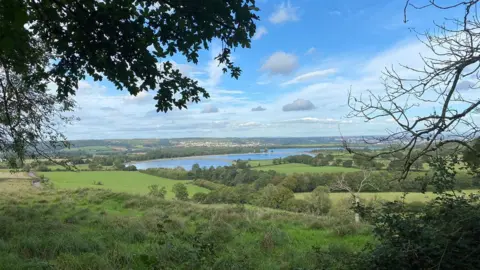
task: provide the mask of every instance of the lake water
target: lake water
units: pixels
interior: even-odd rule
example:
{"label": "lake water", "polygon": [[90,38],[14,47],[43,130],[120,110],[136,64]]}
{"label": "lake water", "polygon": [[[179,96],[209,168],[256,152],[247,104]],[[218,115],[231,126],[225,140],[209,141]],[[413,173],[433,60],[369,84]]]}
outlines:
{"label": "lake water", "polygon": [[136,162],[129,163],[135,165],[137,169],[158,168],[174,168],[179,166],[184,168],[190,170],[195,163],[198,163],[202,167],[207,167],[214,166],[214,167],[231,165],[233,161],[240,159],[243,160],[265,160],[278,158],[282,158],[293,155],[305,154],[314,155],[309,151],[316,150],[340,150],[343,148],[324,147],[326,148],[298,148],[276,149],[269,149],[269,153],[250,153],[238,154],[214,155],[191,157],[168,159],[162,159]]}

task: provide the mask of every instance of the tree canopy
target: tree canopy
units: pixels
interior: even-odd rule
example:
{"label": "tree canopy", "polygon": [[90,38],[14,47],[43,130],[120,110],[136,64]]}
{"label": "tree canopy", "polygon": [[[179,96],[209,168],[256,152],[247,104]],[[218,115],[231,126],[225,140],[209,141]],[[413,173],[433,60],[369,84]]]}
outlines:
{"label": "tree canopy", "polygon": [[[232,62],[231,53],[237,47],[248,48],[256,29],[255,22],[260,18],[254,13],[258,10],[254,0],[214,0],[192,1],[170,0],[42,0],[38,1],[20,0],[2,0],[0,4],[0,67],[3,83],[9,87],[0,89],[3,95],[7,95],[7,91],[18,91],[18,87],[13,89],[9,78],[15,76],[22,79],[23,92],[30,93],[47,91],[57,93],[53,100],[58,103],[63,103],[76,93],[79,82],[90,75],[95,81],[106,79],[113,83],[118,90],[127,90],[132,96],[144,91],[155,91],[156,110],[166,112],[175,108],[184,109],[190,103],[209,97],[207,90],[201,87],[198,82],[182,74],[172,61],[168,60],[173,56],[183,56],[185,61],[198,64],[200,50],[209,50],[213,40],[221,43],[222,48],[216,59],[225,72],[229,72],[233,78],[239,78],[241,69]],[[2,134],[0,140],[10,146],[16,139]],[[0,123],[6,127],[16,124],[6,117]],[[1,110],[11,111],[11,106],[18,106],[9,102],[3,105]],[[41,123],[56,121],[46,116]],[[30,141],[37,141],[40,136],[36,133]],[[24,151],[17,147],[15,151],[19,153]],[[66,109],[59,109],[60,113]]]}

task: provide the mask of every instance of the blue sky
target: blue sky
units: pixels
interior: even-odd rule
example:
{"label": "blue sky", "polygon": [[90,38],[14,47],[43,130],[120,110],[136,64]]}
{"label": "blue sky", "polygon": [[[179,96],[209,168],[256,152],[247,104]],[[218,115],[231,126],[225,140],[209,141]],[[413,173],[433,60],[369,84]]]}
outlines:
{"label": "blue sky", "polygon": [[[219,50],[219,44],[214,42],[210,51],[201,52],[199,65],[188,64],[182,57],[176,56],[170,59],[182,73],[195,79],[210,92],[212,98],[197,104],[190,104],[188,110],[176,110],[166,113],[156,113],[154,109],[153,92],[145,92],[134,97],[117,90],[109,82],[93,82],[90,77],[81,82],[76,98],[79,107],[75,113],[81,120],[66,129],[67,136],[72,139],[137,138],[206,137],[317,136],[361,135],[384,134],[388,128],[394,128],[388,119],[367,124],[361,119],[348,118],[347,95],[350,89],[354,95],[360,95],[367,90],[382,91],[380,76],[385,66],[396,66],[400,63],[413,66],[421,66],[419,54],[428,54],[428,49],[419,42],[409,28],[413,27],[421,31],[433,26],[432,22],[451,14],[436,10],[410,11],[408,24],[403,23],[404,0],[385,1],[373,0],[364,1],[276,0],[261,0],[256,4],[261,10],[259,14],[261,18],[257,25],[257,33],[253,40],[251,49],[237,49],[233,54],[235,61],[242,69],[242,75],[237,81],[223,72],[214,59]],[[421,112],[432,110],[428,104]]]}

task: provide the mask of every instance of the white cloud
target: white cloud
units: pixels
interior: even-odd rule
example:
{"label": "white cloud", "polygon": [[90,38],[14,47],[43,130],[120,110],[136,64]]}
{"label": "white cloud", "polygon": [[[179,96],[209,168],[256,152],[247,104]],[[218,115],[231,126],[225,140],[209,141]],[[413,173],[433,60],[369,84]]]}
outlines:
{"label": "white cloud", "polygon": [[312,47],[308,49],[305,53],[305,55],[311,55],[315,53],[316,52],[316,48],[314,47]]}
{"label": "white cloud", "polygon": [[333,74],[334,74],[338,71],[334,68],[330,68],[332,69],[319,70],[306,73],[300,75],[286,82],[282,83],[283,86],[305,82],[310,80],[327,76]]}
{"label": "white cloud", "polygon": [[330,15],[339,16],[343,14],[338,10],[332,10],[334,11],[330,11],[329,13]]}
{"label": "white cloud", "polygon": [[[349,89],[355,95],[366,94],[366,89],[382,94],[384,90],[380,77],[383,69],[400,63],[416,67],[422,64],[419,54],[428,55],[428,51],[416,41],[402,43],[376,55],[353,55],[347,58],[339,55],[319,64],[315,70],[305,70],[284,83],[284,87],[278,87],[285,79],[270,75],[289,74],[298,67],[298,61],[295,55],[277,57],[270,57],[261,69],[265,72],[256,81],[242,76],[238,88],[233,89],[225,88],[226,77],[219,76],[217,63],[207,61],[207,65],[199,66],[192,70],[187,69],[194,79],[199,78],[202,86],[207,87],[212,99],[208,103],[190,104],[188,110],[174,110],[167,113],[155,113],[155,101],[152,99],[154,92],[145,92],[133,97],[124,92],[118,92],[112,97],[112,90],[97,82],[87,81],[80,82],[80,88],[75,98],[81,108],[76,113],[82,120],[66,131],[71,139],[129,138],[136,137],[177,137],[194,136],[205,137],[240,136],[337,136],[339,127],[343,135],[361,135],[384,134],[386,128],[395,127],[392,122],[378,120],[374,123],[364,123],[362,119],[343,119],[350,109],[346,106]],[[475,95],[476,91],[461,91],[462,95]],[[280,61],[282,57],[287,60],[295,59],[286,65]],[[419,114],[432,109],[423,107],[418,109]],[[268,110],[254,113],[252,109],[267,108]],[[270,82],[265,86],[257,86],[259,82]],[[216,113],[201,113],[201,111],[216,111]],[[336,73],[327,80],[324,76]],[[287,112],[283,112],[283,105],[287,105]],[[470,85],[466,82],[461,87],[466,88]],[[399,68],[397,72],[406,72]],[[255,90],[261,94],[254,95]],[[466,81],[474,81],[468,77]],[[312,106],[318,108],[313,111]]]}
{"label": "white cloud", "polygon": [[270,22],[274,24],[278,24],[290,21],[296,21],[299,19],[298,16],[297,11],[298,13],[298,7],[296,7],[292,6],[290,1],[288,1],[280,4],[281,5],[276,6],[275,11],[270,15],[269,20]]}
{"label": "white cloud", "polygon": [[262,66],[261,70],[269,73],[272,75],[287,75],[291,73],[298,68],[298,59],[296,55],[283,52],[279,51],[272,54],[265,62]]}
{"label": "white cloud", "polygon": [[260,38],[268,33],[267,28],[263,26],[261,26],[257,28],[255,33],[253,37],[252,38],[253,40],[257,40],[260,39]]}

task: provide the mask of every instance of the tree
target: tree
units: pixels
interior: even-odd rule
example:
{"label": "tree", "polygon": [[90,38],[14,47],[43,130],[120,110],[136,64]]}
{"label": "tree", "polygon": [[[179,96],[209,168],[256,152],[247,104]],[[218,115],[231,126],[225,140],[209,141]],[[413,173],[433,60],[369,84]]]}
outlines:
{"label": "tree", "polygon": [[102,169],[102,166],[99,164],[92,161],[92,162],[88,164],[88,166],[89,170],[94,171],[98,171]]}
{"label": "tree", "polygon": [[188,200],[188,195],[189,197],[188,191],[185,185],[181,183],[176,183],[178,184],[174,184],[172,188],[172,191],[175,195],[176,199],[181,200]]}
{"label": "tree", "polygon": [[[65,111],[72,108],[69,98],[75,94],[79,81],[89,75],[96,81],[106,78],[120,90],[127,90],[132,96],[148,90],[155,92],[156,110],[166,112],[175,108],[186,108],[188,103],[210,97],[208,92],[195,81],[181,73],[176,64],[165,59],[174,55],[183,56],[186,61],[197,64],[200,50],[209,50],[211,40],[219,40],[222,48],[215,58],[225,72],[230,72],[232,77],[239,78],[241,71],[231,60],[231,51],[237,47],[250,48],[250,38],[255,34],[258,8],[252,0],[159,1],[143,0],[105,1],[96,0],[66,1],[59,0],[45,1],[3,0],[0,4],[0,31],[1,35],[0,64],[4,73],[2,95],[8,106],[2,106],[2,127],[10,133],[0,136],[2,151],[7,154],[14,153],[22,160],[26,152],[36,142],[48,139],[48,143],[65,140],[53,126],[53,117],[59,110],[47,110],[55,104],[62,104]],[[56,96],[45,95],[49,81],[56,92]],[[12,80],[13,76],[20,76],[22,87]],[[22,113],[15,112],[12,107],[21,107]],[[29,97],[22,100],[21,106],[18,97]],[[37,151],[45,154],[49,151]],[[8,94],[16,92],[17,96]]]}
{"label": "tree", "polygon": [[114,166],[115,170],[125,170],[126,168],[125,164],[123,162],[119,161],[115,161]]}
{"label": "tree", "polygon": [[[401,165],[401,174],[398,180],[405,180],[417,160],[428,160],[431,173],[424,176],[422,180],[433,187],[437,197],[425,206],[415,211],[409,210],[402,201],[393,202],[385,204],[377,211],[367,208],[363,208],[365,216],[369,216],[378,242],[363,264],[375,269],[475,269],[480,262],[478,219],[479,205],[477,198],[460,193],[455,187],[458,181],[457,170],[460,161],[459,154],[467,151],[474,157],[480,157],[480,153],[474,145],[480,130],[474,119],[479,112],[480,101],[477,95],[464,94],[477,91],[480,74],[480,23],[477,12],[480,1],[476,0],[440,2],[432,0],[421,2],[412,0],[406,2],[403,21],[407,22],[407,12],[411,9],[437,8],[443,10],[453,10],[449,14],[459,17],[447,18],[445,23],[435,23],[436,31],[419,34],[421,41],[430,52],[423,60],[423,67],[405,67],[387,69],[384,74],[385,93],[372,92],[359,98],[350,95],[349,102],[352,109],[352,116],[363,117],[367,122],[387,116],[397,127],[388,136],[374,139],[383,144],[392,144],[383,154],[401,153],[397,158]],[[414,110],[419,105],[432,110]],[[354,151],[346,145],[349,152]]]}
{"label": "tree", "polygon": [[64,135],[59,131],[63,126],[71,122],[73,118],[67,117],[62,113],[71,111],[74,106],[73,101],[67,98],[62,101],[58,101],[55,95],[49,93],[47,87],[47,81],[35,76],[36,69],[44,68],[47,64],[47,60],[41,48],[35,53],[40,55],[37,66],[29,66],[20,73],[15,72],[9,62],[0,55],[0,150],[3,156],[8,162],[10,167],[15,169],[23,167],[23,161],[27,158],[38,158],[47,159],[57,164],[61,163],[50,158],[52,153],[69,146]]}
{"label": "tree", "polygon": [[345,191],[349,192],[353,199],[354,203],[354,207],[356,208],[355,213],[355,221],[356,223],[360,222],[360,214],[358,210],[360,206],[360,194],[365,186],[371,186],[376,189],[377,189],[373,184],[370,178],[372,172],[368,170],[362,170],[362,178],[358,184],[358,185],[354,186],[345,179],[346,174],[342,173],[330,187],[332,190]]}
{"label": "tree", "polygon": [[294,193],[289,189],[282,186],[276,186],[269,184],[260,191],[259,205],[266,207],[274,208],[278,209],[283,207],[286,202],[294,197]]}
{"label": "tree", "polygon": [[308,200],[311,204],[312,208],[312,212],[318,215],[328,213],[331,207],[332,203],[329,197],[329,191],[328,187],[322,186],[317,186],[310,195],[308,199]]}
{"label": "tree", "polygon": [[404,168],[403,167],[404,164],[402,160],[393,160],[391,161],[390,161],[388,166],[387,169],[387,170],[392,171],[400,171]]}
{"label": "tree", "polygon": [[135,165],[130,165],[128,166],[127,166],[123,169],[126,171],[137,171],[137,169]]}
{"label": "tree", "polygon": [[[449,25],[436,24],[436,31],[421,33],[417,33],[420,39],[429,51],[429,57],[422,57],[423,66],[404,66],[388,68],[383,74],[384,93],[368,91],[367,95],[356,97],[350,93],[348,101],[349,105],[352,110],[350,117],[360,117],[370,121],[387,118],[399,127],[383,137],[378,137],[370,140],[371,144],[377,143],[388,144],[392,146],[388,151],[383,151],[374,155],[387,154],[393,155],[398,160],[402,160],[404,169],[400,178],[405,179],[414,162],[424,156],[432,156],[441,149],[445,149],[449,147],[454,151],[459,152],[464,148],[471,148],[470,141],[478,136],[480,129],[473,119],[479,111],[480,100],[474,95],[464,95],[466,90],[477,91],[479,87],[480,70],[476,67],[480,62],[480,57],[478,48],[480,44],[480,34],[477,30],[480,26],[480,22],[473,11],[478,7],[479,0],[455,1],[450,5],[443,5],[431,0],[425,5],[419,4],[414,1],[406,1],[405,12],[405,23],[409,8],[420,9],[425,9],[430,7],[442,9],[455,9],[464,14],[457,18],[448,19]],[[430,106],[431,110],[424,110],[422,115],[414,111],[420,102],[425,109]]]}
{"label": "tree", "polygon": [[335,160],[334,163],[335,166],[341,166],[343,161],[341,160],[343,159],[339,159],[339,158]]}
{"label": "tree", "polygon": [[342,166],[345,167],[349,168],[353,166],[353,161],[351,160],[345,160],[344,162],[343,160]]}

